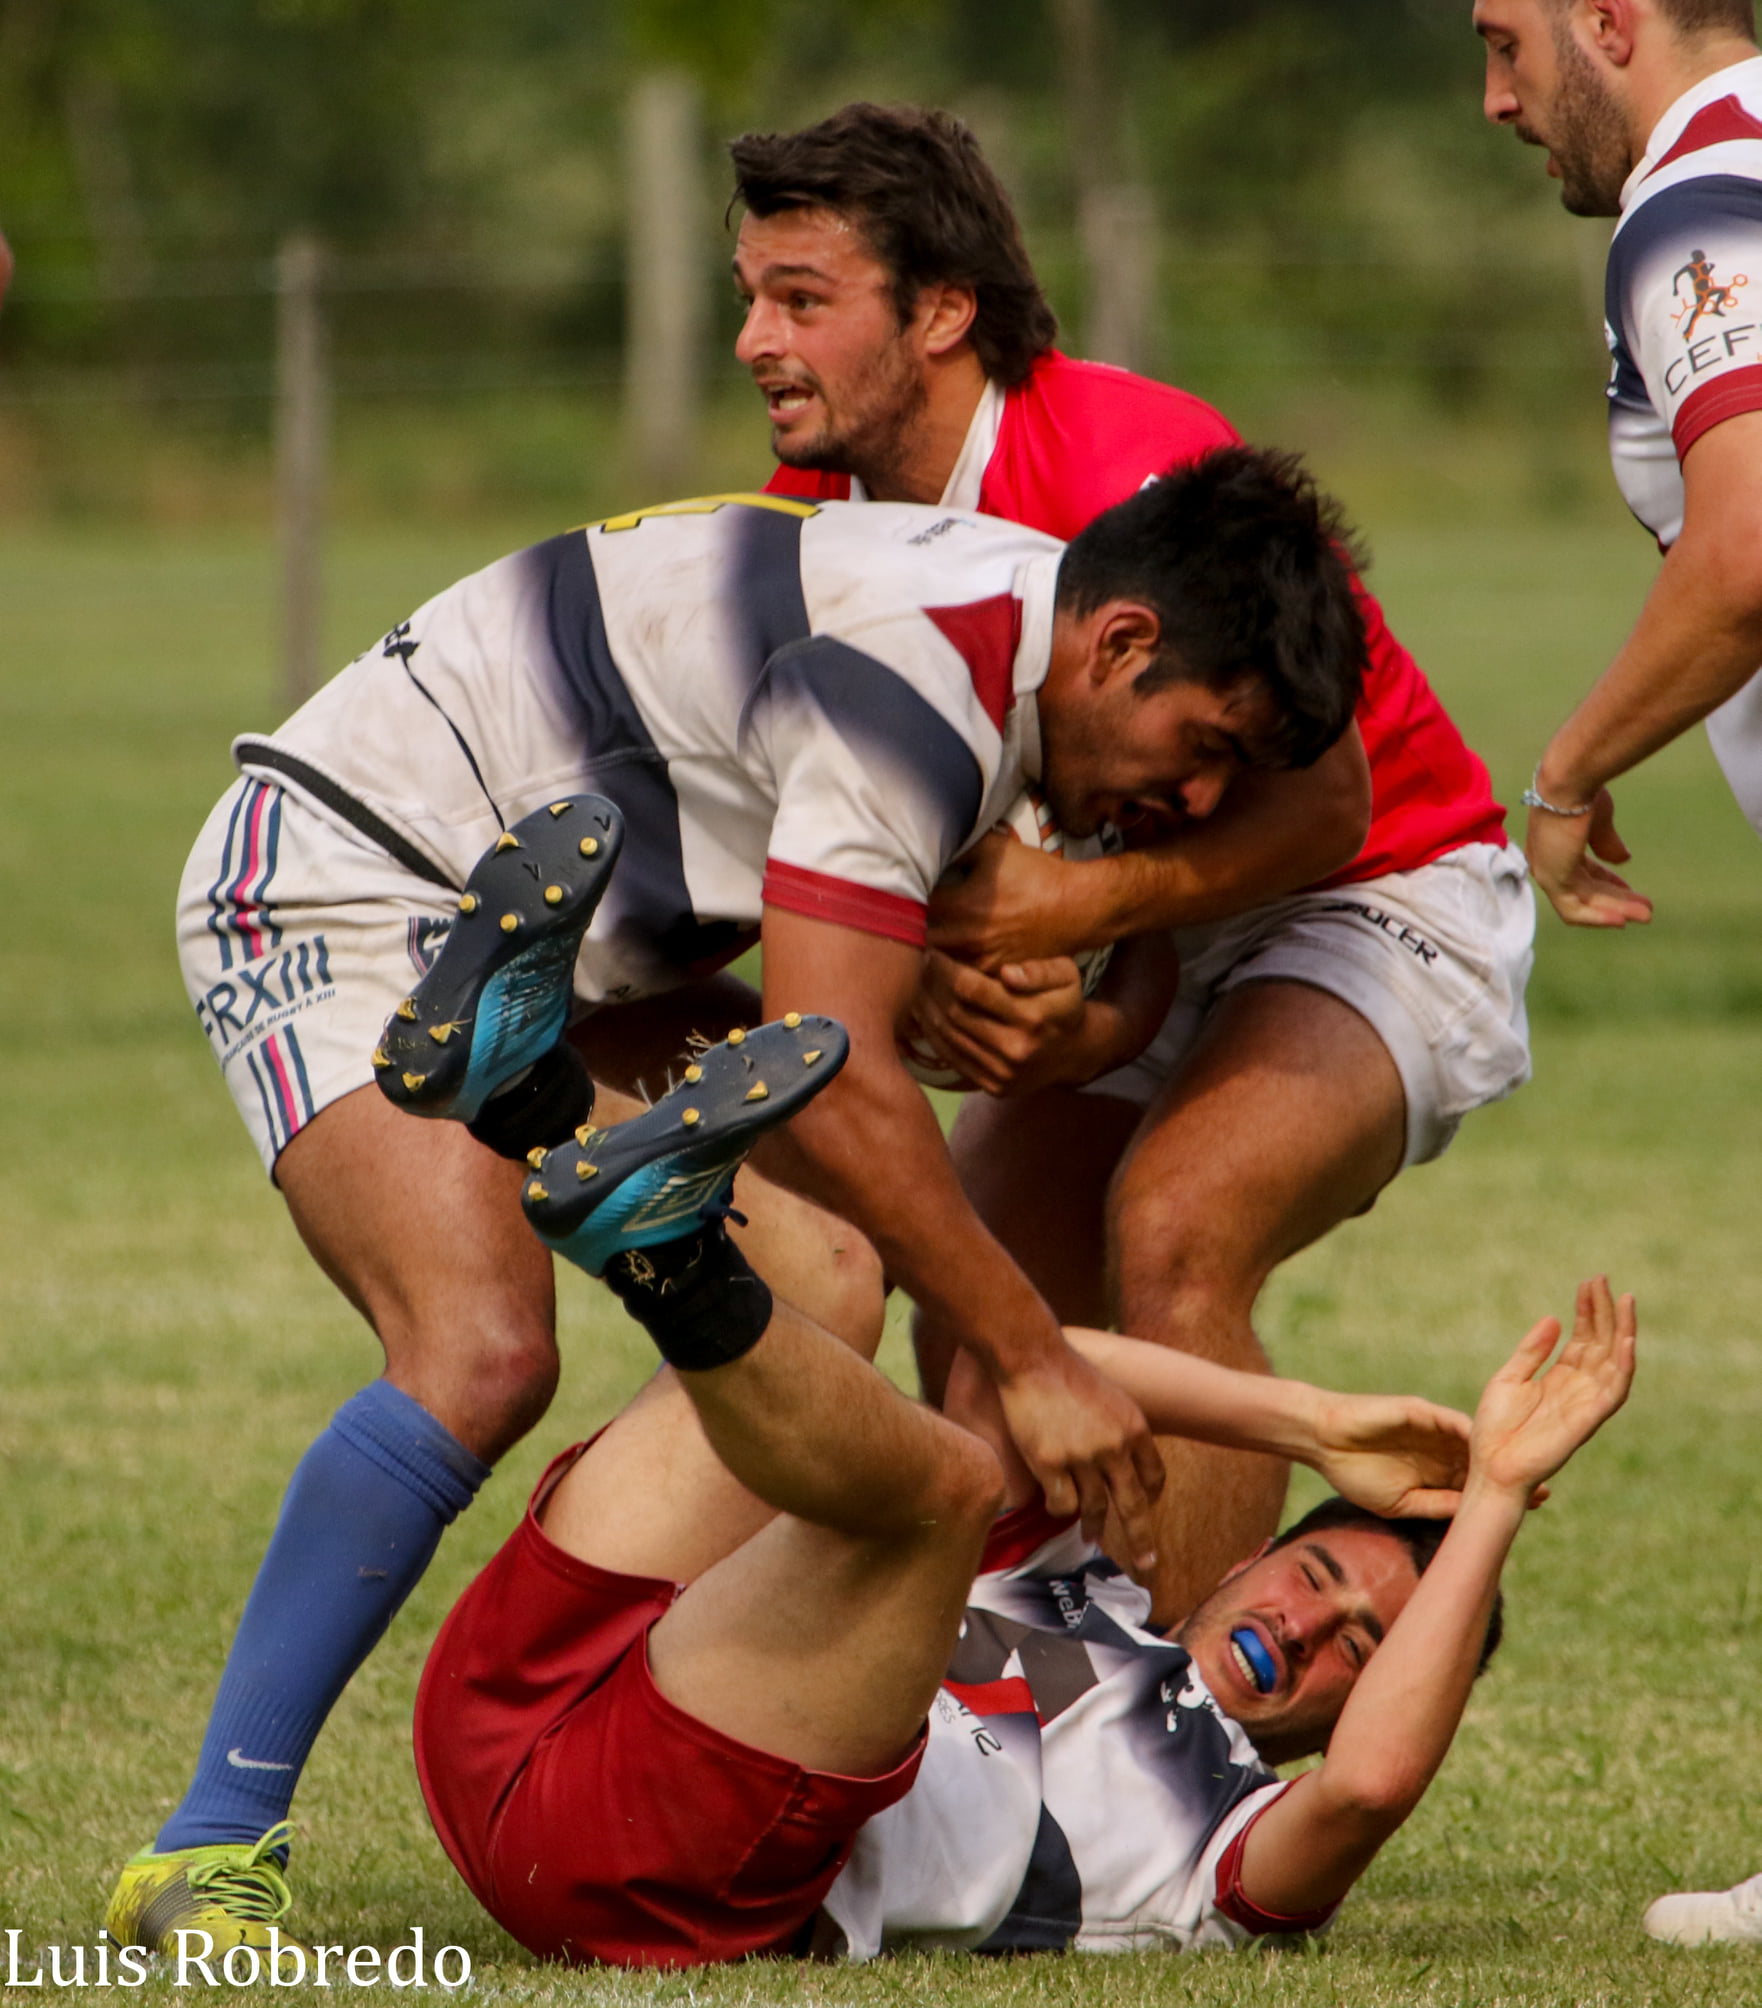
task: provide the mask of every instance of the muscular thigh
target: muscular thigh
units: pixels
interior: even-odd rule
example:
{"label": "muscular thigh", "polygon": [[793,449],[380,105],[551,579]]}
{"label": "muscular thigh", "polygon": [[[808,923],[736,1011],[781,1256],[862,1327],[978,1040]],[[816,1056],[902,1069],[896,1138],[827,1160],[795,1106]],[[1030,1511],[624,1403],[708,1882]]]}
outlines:
{"label": "muscular thigh", "polygon": [[1340,999],[1302,983],[1262,980],[1229,991],[1214,1007],[1198,1040],[1147,1111],[1115,1180],[1109,1208],[1120,1313],[1137,1330],[1161,1292],[1198,1283],[1247,1307],[1272,1267],[1369,1204],[1402,1164],[1406,1135],[1405,1096],[1393,1059],[1367,1020]]}

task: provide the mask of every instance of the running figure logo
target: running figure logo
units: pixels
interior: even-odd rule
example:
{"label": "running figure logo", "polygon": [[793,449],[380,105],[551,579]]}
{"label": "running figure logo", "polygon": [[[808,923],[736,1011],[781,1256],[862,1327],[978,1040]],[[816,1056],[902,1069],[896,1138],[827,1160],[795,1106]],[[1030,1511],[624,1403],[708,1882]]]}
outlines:
{"label": "running figure logo", "polygon": [[[1689,255],[1689,261],[1673,276],[1673,291],[1681,304],[1673,316],[1686,342],[1692,340],[1696,326],[1704,314],[1722,319],[1727,309],[1736,304],[1737,290],[1748,283],[1747,275],[1739,274],[1727,284],[1718,283],[1703,248],[1695,248]],[[1684,280],[1690,283],[1685,296]]]}

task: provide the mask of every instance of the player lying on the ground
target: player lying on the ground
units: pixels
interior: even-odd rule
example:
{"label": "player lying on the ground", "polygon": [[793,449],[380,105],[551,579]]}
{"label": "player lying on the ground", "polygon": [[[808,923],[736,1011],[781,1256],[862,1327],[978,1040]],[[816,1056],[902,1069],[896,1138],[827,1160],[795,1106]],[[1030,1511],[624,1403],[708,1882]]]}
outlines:
{"label": "player lying on the ground", "polygon": [[[1007,1439],[989,1382],[961,1365],[946,1416],[906,1399],[862,1358],[770,1292],[727,1237],[720,1217],[741,1143],[821,1085],[839,1055],[837,1026],[775,1024],[702,1056],[700,1077],[591,1146],[599,1168],[580,1197],[572,1145],[546,1159],[533,1216],[571,1189],[553,1244],[610,1283],[671,1365],[601,1435],[552,1463],[520,1528],[455,1607],[432,1650],[417,1703],[416,1754],[432,1818],[453,1862],[490,1913],[537,1956],[636,1964],[688,1964],[805,1950],[1175,1948],[1320,1927],[1416,1804],[1442,1761],[1496,1633],[1499,1572],[1533,1494],[1624,1400],[1633,1367],[1634,1312],[1599,1280],[1580,1289],[1574,1335],[1550,1369],[1559,1324],[1543,1320],[1489,1384],[1473,1422],[1422,1402],[1333,1396],[1118,1337],[1075,1335],[1163,1431],[1305,1459],[1354,1496],[1386,1510],[1456,1508],[1453,1522],[1385,1520],[1336,1498],[1228,1576],[1171,1639],[1143,1629],[1149,1599],[1044,1503]],[[694,1212],[634,1231],[662,1194],[720,1181],[704,1225]],[[1324,1763],[1286,1786],[1268,1767],[1325,1749]]]}
{"label": "player lying on the ground", "polygon": [[[1006,1101],[973,1096],[954,1133],[955,1162],[973,1204],[1067,1324],[1114,1325],[1232,1366],[1266,1366],[1251,1323],[1257,1295],[1274,1266],[1369,1204],[1402,1168],[1440,1155],[1465,1115],[1529,1078],[1525,991],[1535,916],[1521,854],[1509,844],[1487,774],[1363,587],[1369,661],[1353,730],[1302,773],[1247,776],[1208,819],[1169,818],[1126,855],[1059,872],[1023,845],[990,844],[968,898],[932,902],[931,939],[969,961],[931,960],[940,987],[921,1009],[928,1035],[981,1085],[1033,1088]],[[1218,411],[1167,384],[1064,356],[1006,195],[964,126],[942,113],[855,104],[798,133],[747,135],[732,147],[740,225],[734,277],[750,304],[737,349],[766,398],[780,493],[928,502],[996,515],[1066,538],[1149,479],[1237,437]],[[1220,1568],[1277,1526],[1286,1475],[1276,1462],[1184,1446],[1159,1504],[1159,1616],[1179,1617]],[[1138,1058],[1097,1078],[1074,984],[1051,985],[1054,959],[1147,927],[1179,928],[1180,988],[1163,1028]],[[939,1388],[956,1340],[927,1305],[917,1335],[927,1386]],[[1049,1153],[1062,1169],[1056,1185],[1038,1174]]]}
{"label": "player lying on the ground", "polygon": [[[1069,548],[1010,524],[925,510],[830,507],[769,496],[660,509],[561,536],[445,591],[346,671],[273,736],[239,742],[244,779],[212,816],[183,882],[181,933],[189,990],[241,1110],[313,1254],[375,1326],[388,1374],[345,1405],[297,1472],[227,1664],[190,1792],[116,1890],[108,1925],[117,1940],[264,1925],[251,1888],[324,1716],[498,1456],[542,1414],[556,1382],[551,1260],[520,1218],[517,1155],[585,1120],[586,1093],[558,1040],[569,1012],[676,989],[761,938],[768,1011],[832,1009],[851,1027],[854,1056],[834,1094],[775,1141],[795,1184],[840,1220],[772,1188],[744,1197],[767,1270],[821,1323],[856,1335],[879,1325],[879,1256],[998,1375],[1015,1435],[1055,1504],[1098,1526],[1112,1496],[1141,1558],[1160,1464],[1135,1405],[1066,1345],[1054,1315],[964,1201],[933,1114],[894,1043],[922,969],[926,898],[950,859],[1038,781],[1075,834],[1134,811],[1203,813],[1250,769],[1317,758],[1350,724],[1364,648],[1333,513],[1285,461],[1236,449],[1130,500]],[[369,1057],[396,1007],[377,1075]]]}

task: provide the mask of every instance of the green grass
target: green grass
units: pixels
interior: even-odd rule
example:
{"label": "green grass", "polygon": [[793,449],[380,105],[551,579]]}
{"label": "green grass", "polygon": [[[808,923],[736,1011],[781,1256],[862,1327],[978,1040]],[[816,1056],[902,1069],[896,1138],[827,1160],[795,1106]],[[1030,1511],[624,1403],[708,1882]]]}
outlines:
{"label": "green grass", "polygon": [[[409,1758],[410,1699],[428,1639],[461,1586],[504,1535],[542,1461],[609,1411],[648,1367],[643,1348],[591,1285],[563,1279],[564,1388],[552,1416],[498,1474],[335,1714],[301,1792],[297,1925],[329,1942],[396,1944],[411,1924],[471,1950],[482,1991],[516,2000],[1105,2002],[1734,2003],[1762,1998],[1762,1960],[1656,1949],[1636,1929],[1644,1900],[1668,1885],[1719,1885],[1762,1866],[1752,1709],[1762,1648],[1762,1564],[1756,1561],[1762,1326],[1755,1309],[1762,863],[1697,736],[1621,789],[1623,822],[1659,920],[1616,940],[1542,929],[1534,1086],[1470,1123],[1455,1149],[1274,1280],[1263,1323],[1281,1364],[1304,1375],[1467,1400],[1522,1327],[1598,1266],[1641,1293],[1646,1345],[1638,1393],[1522,1540],[1511,1573],[1511,1638],[1437,1787],[1319,1950],[1165,1962],[903,1960],[857,1974],[762,1966],[675,1982],[537,1971],[474,1909],[430,1835]],[[252,535],[25,532],[0,547],[0,900],[4,900],[0,1442],[5,1587],[0,1636],[0,1921],[29,1946],[90,1941],[113,1873],[180,1792],[229,1635],[292,1463],[334,1407],[375,1370],[371,1339],[307,1261],[230,1108],[184,1002],[170,939],[171,895],[186,846],[226,779],[229,735],[273,722],[270,553]],[[1621,636],[1650,574],[1644,539],[1614,518],[1465,529],[1373,520],[1383,597],[1513,798],[1548,728]],[[437,537],[353,532],[334,556],[331,620],[338,661],[451,577],[548,524],[506,524]]]}

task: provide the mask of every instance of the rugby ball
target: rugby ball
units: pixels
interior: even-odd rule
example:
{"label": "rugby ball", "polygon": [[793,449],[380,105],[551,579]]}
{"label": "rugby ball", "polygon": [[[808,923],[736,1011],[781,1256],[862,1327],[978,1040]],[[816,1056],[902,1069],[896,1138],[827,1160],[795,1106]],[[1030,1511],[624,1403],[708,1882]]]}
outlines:
{"label": "rugby ball", "polygon": [[[1121,846],[1120,835],[1110,827],[1089,838],[1068,838],[1060,827],[1049,803],[1037,789],[1027,788],[995,827],[1008,829],[1019,841],[1037,846],[1044,854],[1080,863],[1117,851]],[[957,1092],[971,1091],[973,1084],[945,1062],[922,1039],[901,1040],[900,1055],[911,1076],[926,1086]],[[1091,995],[1103,978],[1112,955],[1111,944],[1076,955],[1084,996]]]}

